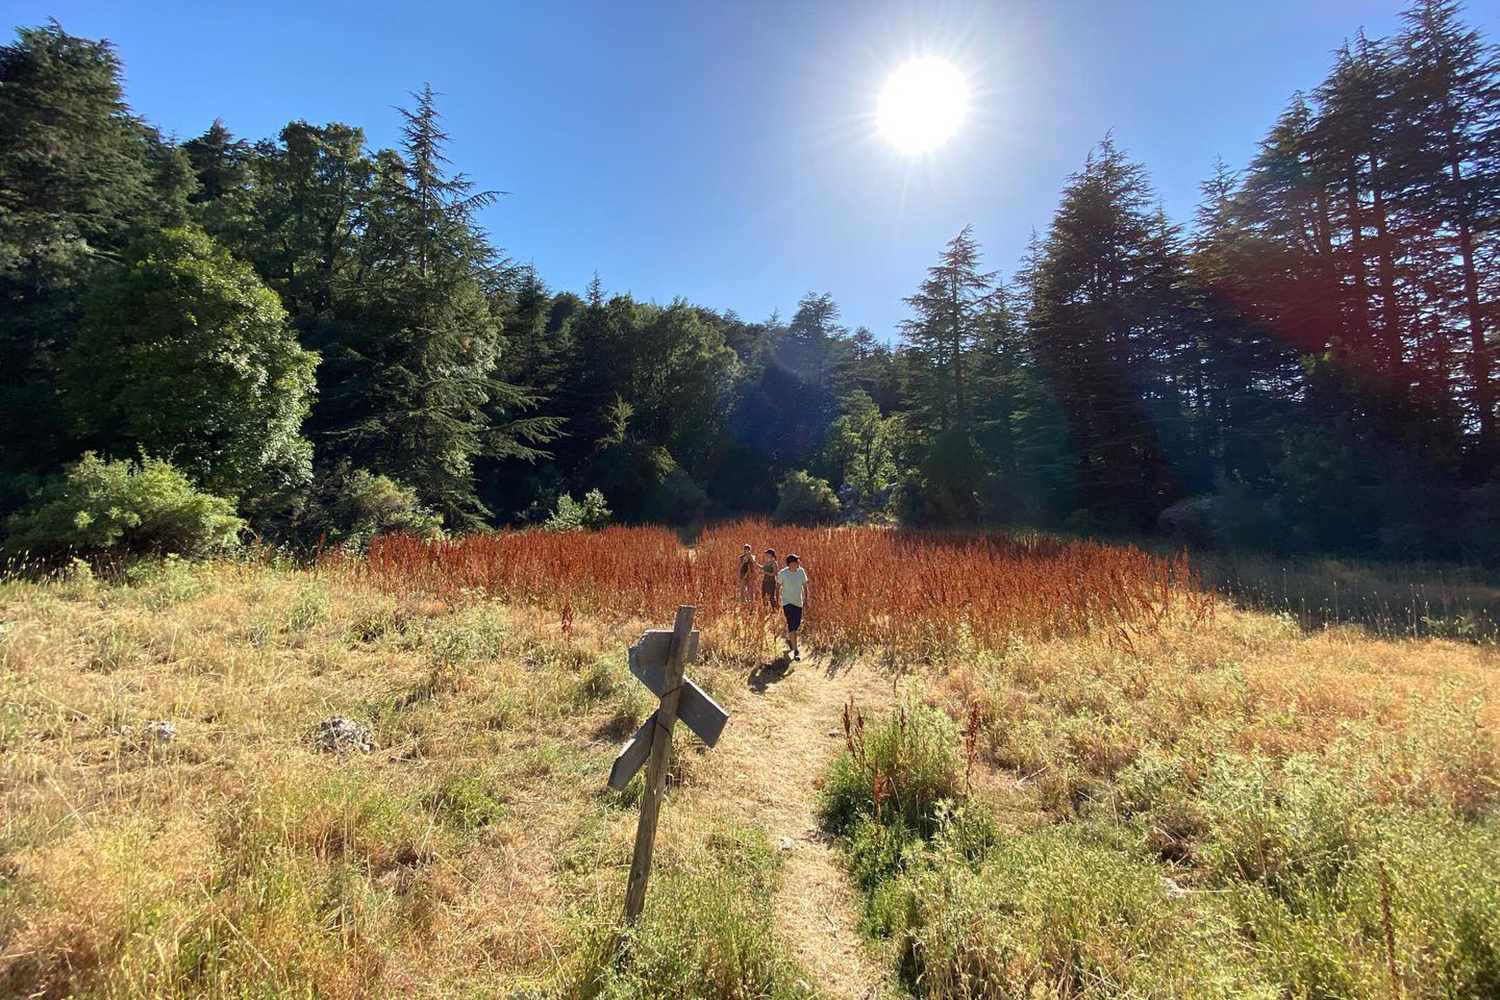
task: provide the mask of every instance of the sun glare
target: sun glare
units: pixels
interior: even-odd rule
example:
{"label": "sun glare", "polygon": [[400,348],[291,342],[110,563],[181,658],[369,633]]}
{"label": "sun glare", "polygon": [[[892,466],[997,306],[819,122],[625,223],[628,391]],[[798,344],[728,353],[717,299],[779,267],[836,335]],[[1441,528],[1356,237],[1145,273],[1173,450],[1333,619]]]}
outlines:
{"label": "sun glare", "polygon": [[968,108],[969,91],[967,81],[955,66],[941,58],[923,57],[906,63],[893,73],[886,83],[879,100],[877,119],[880,133],[903,153],[920,153],[934,149],[949,139],[963,122]]}

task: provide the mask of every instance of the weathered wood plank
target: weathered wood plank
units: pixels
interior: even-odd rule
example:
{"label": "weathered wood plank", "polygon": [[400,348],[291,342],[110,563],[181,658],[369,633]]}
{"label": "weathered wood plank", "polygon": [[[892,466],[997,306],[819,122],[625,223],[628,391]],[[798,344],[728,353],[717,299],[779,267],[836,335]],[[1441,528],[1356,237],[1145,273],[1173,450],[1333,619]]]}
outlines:
{"label": "weathered wood plank", "polygon": [[608,783],[609,788],[622,792],[649,756],[651,744],[651,734],[657,719],[657,713],[653,712],[618,753],[611,768]]}
{"label": "weathered wood plank", "polygon": [[[658,671],[665,667],[673,634],[672,630],[658,629],[651,629],[644,632],[637,641],[628,648],[627,653],[633,673],[638,662],[644,668],[649,665]],[[691,634],[685,662],[695,661],[698,651],[700,634],[696,629]]]}
{"label": "weathered wood plank", "polygon": [[659,814],[671,752],[672,735],[683,690],[683,669],[689,650],[695,607],[679,604],[663,676],[663,692],[655,723],[651,729],[651,747],[624,908],[624,919],[627,925],[633,924],[643,908]]}
{"label": "weathered wood plank", "polygon": [[[684,677],[682,683],[682,694],[679,706],[679,718],[706,744],[711,747],[716,744],[728,719],[728,713],[690,678]],[[661,696],[666,689],[664,668],[642,667],[638,659],[630,662],[630,670],[654,695]]]}

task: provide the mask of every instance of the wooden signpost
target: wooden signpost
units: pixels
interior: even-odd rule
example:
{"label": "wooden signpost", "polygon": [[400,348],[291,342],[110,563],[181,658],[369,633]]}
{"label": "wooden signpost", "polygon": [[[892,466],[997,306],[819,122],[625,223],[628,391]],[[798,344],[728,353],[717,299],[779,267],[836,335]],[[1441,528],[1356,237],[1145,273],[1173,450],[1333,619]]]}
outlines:
{"label": "wooden signpost", "polygon": [[649,630],[628,650],[629,670],[661,699],[658,707],[617,755],[608,780],[609,787],[622,790],[645,762],[646,775],[625,903],[625,923],[633,923],[643,907],[660,807],[670,758],[673,728],[679,718],[710,747],[716,744],[729,715],[683,673],[685,664],[696,656],[699,634],[691,628],[696,608],[682,604],[677,610],[673,631]]}

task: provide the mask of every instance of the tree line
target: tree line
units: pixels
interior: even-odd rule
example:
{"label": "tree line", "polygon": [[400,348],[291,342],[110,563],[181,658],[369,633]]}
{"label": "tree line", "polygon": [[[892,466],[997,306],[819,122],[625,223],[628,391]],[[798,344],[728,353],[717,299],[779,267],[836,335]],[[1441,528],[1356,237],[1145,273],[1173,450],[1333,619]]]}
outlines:
{"label": "tree line", "polygon": [[598,489],[617,518],[674,523],[777,509],[787,519],[890,518],[921,525],[1032,524],[1131,532],[1173,525],[1209,541],[1276,549],[1489,559],[1500,550],[1500,443],[1495,375],[1500,293],[1500,60],[1452,0],[1416,0],[1393,38],[1353,37],[1316,88],[1294,95],[1247,165],[1216,164],[1191,227],[1168,219],[1143,168],[1106,136],[1065,184],[1053,220],[1007,277],[988,267],[971,228],[955,235],[908,298],[909,316],[892,341],[844,324],[831,294],[808,293],[789,315],[754,321],[678,299],[663,305],[609,292],[598,274],[582,294],[550,288],[535,269],[504,256],[476,219],[495,196],[449,166],[447,134],[430,88],[413,95],[397,149],[370,149],[359,127],[292,121],[274,139],[238,140],[220,121],[186,143],[169,140],[125,105],[115,51],[53,25],[21,29],[0,59],[0,514],[59,498],[81,455],[171,463],[198,490],[229,499],[256,532],[286,540],[360,539],[375,529],[462,530],[545,521],[567,497]]}

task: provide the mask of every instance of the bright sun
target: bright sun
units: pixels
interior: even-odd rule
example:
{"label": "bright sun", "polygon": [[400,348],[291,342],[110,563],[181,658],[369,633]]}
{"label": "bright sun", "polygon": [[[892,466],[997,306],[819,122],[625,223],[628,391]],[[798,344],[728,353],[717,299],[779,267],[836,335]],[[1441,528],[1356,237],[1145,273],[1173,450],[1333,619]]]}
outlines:
{"label": "bright sun", "polygon": [[940,58],[924,57],[907,62],[892,74],[881,93],[877,115],[879,130],[889,142],[905,153],[920,153],[934,149],[950,138],[962,123],[968,108],[969,89],[964,76],[950,63]]}

